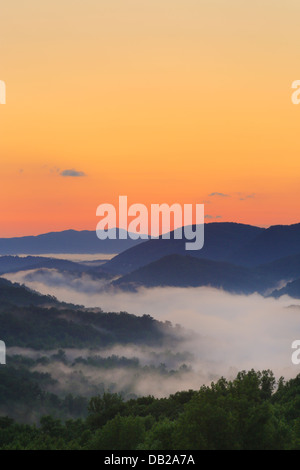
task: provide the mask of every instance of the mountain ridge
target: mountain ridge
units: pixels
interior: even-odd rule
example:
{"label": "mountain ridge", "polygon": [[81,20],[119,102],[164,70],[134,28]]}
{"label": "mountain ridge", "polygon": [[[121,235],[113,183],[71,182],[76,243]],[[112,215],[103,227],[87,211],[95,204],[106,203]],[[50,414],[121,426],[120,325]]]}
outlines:
{"label": "mountain ridge", "polygon": [[131,247],[136,246],[144,241],[139,239],[135,240],[131,239],[128,232],[127,239],[119,239],[119,233],[126,233],[126,231],[121,229],[117,229],[117,239],[111,239],[101,240],[96,236],[96,231],[82,230],[76,230],[70,229],[58,232],[50,232],[33,236],[6,238],[0,238],[0,255],[5,255],[30,254],[35,255],[52,253],[79,254],[95,254],[99,253],[108,254],[114,254],[119,253]]}

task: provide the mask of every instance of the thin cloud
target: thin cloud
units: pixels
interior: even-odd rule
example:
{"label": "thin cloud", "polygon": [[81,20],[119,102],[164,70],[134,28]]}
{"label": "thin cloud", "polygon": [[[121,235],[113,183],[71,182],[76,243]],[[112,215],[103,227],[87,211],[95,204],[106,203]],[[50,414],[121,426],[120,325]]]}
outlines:
{"label": "thin cloud", "polygon": [[64,177],[84,177],[87,175],[82,171],[78,171],[74,169],[66,169],[61,172],[60,175]]}
{"label": "thin cloud", "polygon": [[203,217],[206,219],[221,219],[222,217],[221,215],[211,216],[213,215],[208,214]]}
{"label": "thin cloud", "polygon": [[253,199],[255,197],[255,193],[250,193],[252,194],[241,195],[240,193],[240,197],[239,199],[240,201],[244,201],[248,199]]}
{"label": "thin cloud", "polygon": [[216,196],[221,197],[229,197],[229,195],[227,194],[222,193],[218,192],[212,192],[214,193],[210,193],[209,196],[210,197]]}

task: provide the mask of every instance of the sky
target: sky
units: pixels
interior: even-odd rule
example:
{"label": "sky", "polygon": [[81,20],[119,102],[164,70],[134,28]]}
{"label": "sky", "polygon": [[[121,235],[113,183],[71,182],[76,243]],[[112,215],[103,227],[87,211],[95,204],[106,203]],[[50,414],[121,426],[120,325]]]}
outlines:
{"label": "sky", "polygon": [[292,83],[299,78],[300,4],[298,0],[143,0],[56,0],[41,2],[37,0],[12,0],[0,6],[0,79],[6,82],[8,104],[0,106],[0,237],[30,235],[67,229],[96,229],[96,207],[103,203],[117,204],[119,195],[127,195],[130,203],[154,204],[159,203],[204,203],[207,221],[231,221],[265,226],[300,222],[299,208],[300,194],[300,141],[299,137],[300,107],[291,103]]}

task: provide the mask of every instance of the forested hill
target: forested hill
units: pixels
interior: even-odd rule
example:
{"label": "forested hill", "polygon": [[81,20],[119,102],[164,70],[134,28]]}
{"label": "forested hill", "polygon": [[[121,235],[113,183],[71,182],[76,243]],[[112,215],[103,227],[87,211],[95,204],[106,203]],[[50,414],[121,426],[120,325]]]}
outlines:
{"label": "forested hill", "polygon": [[39,349],[44,349],[87,347],[96,347],[100,348],[115,343],[128,344],[132,342],[146,344],[159,344],[168,339],[172,342],[175,338],[179,328],[174,329],[170,323],[163,323],[153,319],[150,315],[137,316],[124,312],[104,312],[99,308],[96,312],[87,310],[82,307],[59,302],[54,297],[41,295],[27,288],[0,278],[0,314],[1,338],[8,347],[17,346]]}
{"label": "forested hill", "polygon": [[0,308],[8,303],[12,303],[17,306],[42,305],[48,305],[57,306],[60,304],[55,297],[42,295],[16,283],[13,283],[3,278],[0,278]]}
{"label": "forested hill", "polygon": [[[45,449],[108,450],[112,451],[123,450],[179,450],[183,451],[204,450],[285,450],[300,449],[300,413],[297,405],[300,387],[300,375],[286,383],[281,378],[277,384],[271,371],[257,372],[253,370],[248,372],[240,372],[234,380],[228,381],[223,378],[209,387],[204,386],[195,392],[191,390],[177,393],[162,399],[155,399],[152,395],[129,400],[125,402],[120,395],[107,393],[94,397],[89,402],[87,419],[69,420],[64,423],[50,416],[41,418],[39,427],[17,424],[10,418],[0,418],[0,449]],[[60,406],[84,406],[70,396],[65,402],[57,401]]]}

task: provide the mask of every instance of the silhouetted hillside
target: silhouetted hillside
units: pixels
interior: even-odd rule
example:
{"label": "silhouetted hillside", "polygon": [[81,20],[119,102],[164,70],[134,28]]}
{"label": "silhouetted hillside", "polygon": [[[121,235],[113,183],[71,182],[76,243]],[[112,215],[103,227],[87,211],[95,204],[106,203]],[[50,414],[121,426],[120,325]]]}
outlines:
{"label": "silhouetted hillside", "polygon": [[190,256],[171,255],[161,258],[161,259],[128,274],[113,282],[113,285],[117,286],[125,290],[133,290],[140,286],[149,287],[165,286],[184,287],[210,286],[223,289],[232,292],[241,293],[262,292],[270,286],[267,276],[261,276],[254,270],[243,267],[233,265],[229,263],[195,258]]}
{"label": "silhouetted hillside", "polygon": [[36,254],[59,253],[106,253],[110,254],[119,253],[131,247],[138,245],[143,240],[133,240],[129,238],[126,240],[119,240],[119,229],[117,229],[117,240],[101,240],[97,238],[96,231],[79,231],[71,230],[49,233],[36,236],[30,236],[14,238],[4,238],[0,239],[0,254],[4,255],[13,254]]}
{"label": "silhouetted hillside", "polygon": [[51,258],[30,256],[26,257],[10,256],[0,257],[0,275],[11,273],[16,273],[20,271],[29,271],[33,270],[37,273],[37,269],[41,271],[48,270],[55,270],[61,273],[70,273],[73,277],[78,278],[83,274],[89,274],[90,277],[94,279],[105,279],[109,280],[112,276],[96,264],[75,263],[67,260]]}
{"label": "silhouetted hillside", "polygon": [[300,299],[300,279],[298,279],[291,282],[287,283],[287,285],[281,289],[277,289],[270,295],[276,298],[278,298],[284,295],[289,295],[290,297]]}
{"label": "silhouetted hillside", "polygon": [[[204,247],[198,251],[185,251],[185,244],[188,240],[184,238],[180,240],[174,239],[174,231],[170,235],[170,240],[160,238],[149,240],[118,255],[103,266],[107,270],[111,272],[122,274],[128,273],[170,254],[190,255],[194,257],[219,261],[227,261],[233,259],[233,255],[235,251],[261,234],[265,229],[260,228],[247,225],[232,223],[211,223],[205,225],[205,236]],[[234,264],[239,264],[237,259]]]}
{"label": "silhouetted hillside", "polygon": [[261,275],[267,275],[269,279],[276,281],[274,282],[294,280],[300,277],[300,254],[298,254],[278,259],[279,260],[274,261],[261,265],[256,268],[257,272],[261,273]]}
{"label": "silhouetted hillside", "polygon": [[298,255],[300,252],[300,224],[296,224],[294,225],[285,226],[281,225],[273,226],[261,232],[253,239],[249,241],[239,249],[235,250],[232,256],[232,260],[234,260],[239,264],[250,266],[256,266],[260,264],[271,262],[287,256]]}

